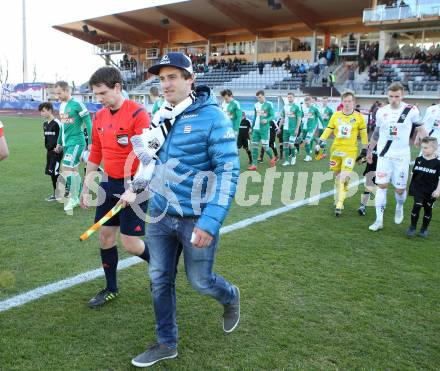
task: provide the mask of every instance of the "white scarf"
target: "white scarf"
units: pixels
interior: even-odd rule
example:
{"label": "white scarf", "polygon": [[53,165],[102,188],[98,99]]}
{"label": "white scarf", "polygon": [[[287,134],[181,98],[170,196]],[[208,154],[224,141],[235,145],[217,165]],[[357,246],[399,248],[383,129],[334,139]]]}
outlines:
{"label": "white scarf", "polygon": [[168,134],[171,130],[175,122],[176,118],[195,102],[196,98],[196,94],[192,91],[188,97],[174,107],[165,100],[164,103],[156,113],[153,118],[149,129],[144,131],[141,135],[132,136],[131,141],[134,151],[140,162],[138,170],[131,184],[135,190],[140,189],[145,189],[150,181],[152,177],[157,159],[157,153],[160,149],[165,141]]}

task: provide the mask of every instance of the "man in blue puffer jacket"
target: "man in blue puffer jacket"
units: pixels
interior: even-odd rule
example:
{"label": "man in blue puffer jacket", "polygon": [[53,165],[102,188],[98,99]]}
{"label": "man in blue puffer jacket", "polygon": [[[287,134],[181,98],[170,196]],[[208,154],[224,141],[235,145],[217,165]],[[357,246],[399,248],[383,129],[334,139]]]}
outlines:
{"label": "man in blue puffer jacket", "polygon": [[168,53],[154,66],[149,69],[150,73],[159,75],[165,101],[157,115],[168,116],[168,121],[172,126],[158,154],[158,161],[149,187],[153,195],[150,201],[150,220],[146,234],[150,257],[149,271],[156,322],[157,343],[133,359],[132,364],[139,367],[147,367],[161,360],[177,357],[177,338],[175,280],[176,264],[179,242],[183,245],[184,264],[187,277],[193,288],[203,295],[209,295],[224,306],[223,330],[228,333],[233,331],[238,324],[240,316],[240,296],[238,288],[212,271],[219,238],[219,230],[227,214],[236,190],[239,173],[239,161],[235,136],[231,123],[218,106],[207,87],[201,87],[192,95],[194,76],[190,59],[182,53]]}

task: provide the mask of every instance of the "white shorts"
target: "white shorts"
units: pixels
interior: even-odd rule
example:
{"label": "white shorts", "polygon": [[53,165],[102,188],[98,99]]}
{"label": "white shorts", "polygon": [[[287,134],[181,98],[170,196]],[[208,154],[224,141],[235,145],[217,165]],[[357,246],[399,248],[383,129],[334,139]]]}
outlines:
{"label": "white shorts", "polygon": [[394,187],[398,189],[405,189],[407,185],[410,159],[398,159],[383,157],[379,157],[377,163],[376,173],[376,177],[375,184],[387,184],[391,182]]}

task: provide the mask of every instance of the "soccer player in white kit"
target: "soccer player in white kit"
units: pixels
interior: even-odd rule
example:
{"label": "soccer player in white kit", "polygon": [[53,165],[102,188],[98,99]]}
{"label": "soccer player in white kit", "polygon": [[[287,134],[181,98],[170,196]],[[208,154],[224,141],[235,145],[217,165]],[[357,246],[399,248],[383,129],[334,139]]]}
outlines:
{"label": "soccer player in white kit", "polygon": [[410,160],[410,138],[413,134],[416,135],[415,144],[417,145],[427,133],[421,121],[419,110],[414,106],[409,105],[403,102],[404,87],[400,83],[394,82],[388,88],[388,98],[389,104],[379,109],[376,116],[376,128],[371,137],[367,155],[367,161],[372,164],[372,153],[377,143],[378,159],[376,173],[376,181],[377,187],[375,200],[376,212],[376,221],[368,228],[374,232],[383,228],[383,216],[386,205],[388,184],[391,183],[395,189],[396,206],[395,217],[395,223],[400,224],[403,220],[403,205],[407,196],[406,188],[407,184]]}
{"label": "soccer player in white kit", "polygon": [[426,129],[428,136],[436,138],[439,144],[438,153],[440,153],[440,103],[427,107],[425,115],[423,119],[423,123]]}

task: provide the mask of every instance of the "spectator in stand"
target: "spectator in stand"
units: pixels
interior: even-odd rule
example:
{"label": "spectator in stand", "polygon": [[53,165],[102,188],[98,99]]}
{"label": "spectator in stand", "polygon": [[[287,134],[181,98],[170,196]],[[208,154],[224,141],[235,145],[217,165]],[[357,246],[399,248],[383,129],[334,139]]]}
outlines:
{"label": "spectator in stand", "polygon": [[365,55],[365,51],[362,49],[360,52],[358,63],[359,69],[359,74],[362,74],[364,72],[366,65]]}
{"label": "spectator in stand", "polygon": [[406,72],[408,73],[405,73],[402,81],[402,85],[408,90],[410,96],[413,92],[412,86],[413,88],[413,81],[412,81],[410,73]]}
{"label": "spectator in stand", "polygon": [[351,89],[354,93],[355,91],[355,87],[354,83],[355,77],[355,67],[354,65],[350,65],[348,69],[347,84],[347,89]]}
{"label": "spectator in stand", "polygon": [[258,64],[258,68],[260,76],[261,75],[263,75],[264,68],[264,64],[261,60]]}
{"label": "spectator in stand", "polygon": [[275,57],[272,62],[271,67],[277,67],[277,61]]}
{"label": "spectator in stand", "polygon": [[369,72],[369,76],[371,84],[371,89],[370,94],[374,94],[376,90],[377,83],[379,74],[379,70],[376,62],[371,66],[370,67]]}
{"label": "spectator in stand", "polygon": [[312,83],[314,76],[313,68],[311,66],[307,72],[307,75],[308,87],[311,87],[312,85]]}
{"label": "spectator in stand", "polygon": [[327,65],[327,60],[323,54],[321,51],[319,59],[319,63],[320,71],[323,72]]}
{"label": "spectator in stand", "polygon": [[313,68],[313,82],[315,85],[319,85],[319,78],[321,70],[319,64],[316,64]]}

